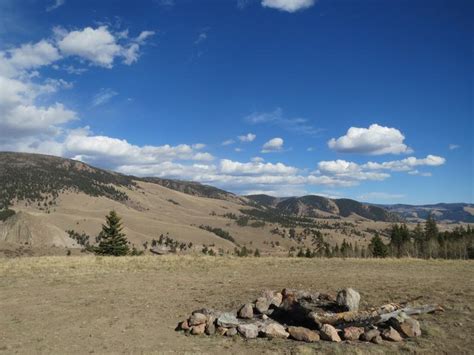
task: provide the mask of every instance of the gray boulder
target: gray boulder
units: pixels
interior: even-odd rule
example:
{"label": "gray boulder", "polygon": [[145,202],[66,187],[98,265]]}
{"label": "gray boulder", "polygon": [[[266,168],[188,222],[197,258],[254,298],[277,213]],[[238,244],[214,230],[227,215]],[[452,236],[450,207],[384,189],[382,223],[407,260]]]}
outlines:
{"label": "gray boulder", "polygon": [[217,325],[223,327],[229,328],[233,327],[237,327],[240,323],[239,321],[233,313],[225,312],[220,315],[217,319]]}
{"label": "gray boulder", "polygon": [[245,338],[248,339],[253,339],[258,337],[259,330],[258,329],[257,325],[251,324],[242,324],[237,327],[238,332]]}
{"label": "gray boulder", "polygon": [[343,307],[348,311],[356,311],[359,309],[360,295],[357,291],[351,288],[345,288],[347,289],[340,290],[337,295],[336,300],[337,304],[342,307]]}

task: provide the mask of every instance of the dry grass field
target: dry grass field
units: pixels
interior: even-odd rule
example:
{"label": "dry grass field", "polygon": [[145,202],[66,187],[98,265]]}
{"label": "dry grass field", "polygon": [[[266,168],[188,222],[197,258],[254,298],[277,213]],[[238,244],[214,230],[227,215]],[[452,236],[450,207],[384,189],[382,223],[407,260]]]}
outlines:
{"label": "dry grass field", "polygon": [[[318,259],[274,258],[223,258],[185,256],[108,258],[104,257],[70,257],[0,259],[0,352],[9,353],[238,353],[395,353],[402,352],[459,354],[473,352],[474,319],[472,312],[474,305],[474,263],[457,261]],[[291,341],[261,339],[248,341],[239,338],[203,337],[188,336],[174,331],[175,325],[193,310],[205,306],[224,310],[236,308],[239,304],[254,298],[264,289],[279,289],[286,287],[334,292],[345,286],[352,286],[362,294],[362,305],[376,305],[391,301],[401,301],[423,295],[419,303],[440,303],[445,306],[446,313],[420,316],[423,334],[420,338],[397,344],[387,342],[381,345],[359,343],[355,344],[336,344],[325,342],[307,344]]]}

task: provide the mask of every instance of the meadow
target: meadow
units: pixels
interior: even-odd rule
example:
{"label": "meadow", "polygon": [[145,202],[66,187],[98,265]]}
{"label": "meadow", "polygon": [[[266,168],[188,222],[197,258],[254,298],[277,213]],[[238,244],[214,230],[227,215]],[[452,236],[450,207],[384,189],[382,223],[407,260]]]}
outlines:
{"label": "meadow", "polygon": [[[237,353],[414,353],[468,353],[473,350],[474,261],[396,259],[334,259],[278,258],[272,257],[246,258],[195,256],[129,257],[61,256],[0,259],[0,352],[11,353]],[[353,287],[362,294],[361,307],[419,298],[414,304],[438,303],[444,305],[445,313],[419,316],[423,333],[421,337],[400,343],[385,342],[381,345],[319,342],[308,344],[287,340],[273,340],[259,339],[248,341],[238,338],[186,336],[173,330],[193,309],[208,307],[223,310],[235,309],[241,304],[256,297],[265,289],[280,290],[285,287],[333,293],[344,287]]]}

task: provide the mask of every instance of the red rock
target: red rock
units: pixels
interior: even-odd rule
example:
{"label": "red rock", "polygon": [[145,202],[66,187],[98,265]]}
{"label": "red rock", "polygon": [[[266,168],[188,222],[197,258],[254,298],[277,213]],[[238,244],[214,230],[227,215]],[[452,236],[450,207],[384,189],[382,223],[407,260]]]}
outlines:
{"label": "red rock", "polygon": [[354,341],[359,339],[360,337],[364,332],[364,328],[359,327],[355,327],[351,326],[351,327],[344,328],[343,333],[344,339]]}
{"label": "red rock", "polygon": [[302,327],[288,327],[288,332],[292,338],[299,341],[310,342],[315,342],[320,340],[320,337],[318,333],[309,329]]}

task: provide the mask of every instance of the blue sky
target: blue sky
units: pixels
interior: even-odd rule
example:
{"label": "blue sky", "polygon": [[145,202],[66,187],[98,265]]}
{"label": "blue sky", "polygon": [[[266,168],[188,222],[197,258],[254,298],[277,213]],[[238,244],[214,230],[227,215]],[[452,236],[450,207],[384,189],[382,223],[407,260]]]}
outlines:
{"label": "blue sky", "polygon": [[125,173],[195,180],[242,194],[261,192],[281,196],[311,194],[350,198],[379,203],[474,202],[473,169],[473,103],[472,1],[278,0],[142,0],[138,1],[46,0],[0,0],[0,149],[52,154],[73,158]]}

